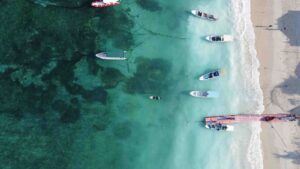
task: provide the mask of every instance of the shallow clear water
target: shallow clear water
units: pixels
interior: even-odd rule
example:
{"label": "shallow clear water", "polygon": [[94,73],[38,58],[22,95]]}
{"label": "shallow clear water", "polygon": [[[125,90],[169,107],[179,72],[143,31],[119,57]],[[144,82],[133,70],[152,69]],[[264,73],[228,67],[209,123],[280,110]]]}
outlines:
{"label": "shallow clear water", "polygon": [[[3,1],[3,8],[17,7],[17,13],[30,15],[23,17],[25,23],[18,21],[15,26],[20,26],[27,31],[20,44],[15,41],[17,33],[1,28],[4,38],[8,32],[15,37],[7,45],[10,50],[6,50],[3,44],[0,49],[2,55],[15,57],[17,51],[29,50],[20,56],[26,60],[17,62],[9,57],[2,59],[2,78],[11,79],[11,88],[7,85],[2,89],[17,93],[29,90],[28,96],[22,97],[18,103],[24,103],[14,111],[1,105],[1,117],[3,134],[1,148],[8,155],[0,157],[4,167],[17,168],[22,162],[30,168],[38,165],[42,168],[58,168],[87,169],[106,168],[150,169],[157,168],[166,169],[199,168],[203,169],[220,168],[257,168],[260,164],[250,164],[253,160],[250,152],[259,150],[248,149],[252,144],[251,139],[258,130],[247,124],[237,125],[235,132],[218,132],[205,129],[201,122],[206,115],[225,115],[239,113],[259,113],[261,105],[261,95],[257,81],[255,54],[250,52],[254,46],[252,40],[250,18],[242,19],[237,13],[247,11],[249,4],[245,1],[185,1],[175,0],[171,3],[164,1],[123,1],[121,6],[102,9],[88,8],[84,0],[79,8],[51,5],[44,7],[34,3],[17,1]],[[93,56],[95,52],[120,49],[128,51],[129,60],[124,62],[113,62],[97,60]],[[217,90],[221,96],[216,99],[201,99],[193,98],[188,95],[189,90]],[[231,43],[210,43],[205,41],[204,37],[211,34],[232,34],[236,40]],[[214,14],[220,19],[216,22],[210,22],[191,16],[189,10],[196,8]],[[219,68],[223,68],[225,75],[218,79],[202,82],[197,80],[200,74]],[[148,100],[149,95],[158,95],[163,98],[159,101]],[[47,25],[41,21],[48,17],[53,24]],[[47,105],[36,100],[46,100]],[[44,97],[43,93],[54,93]],[[36,64],[35,60],[45,60]],[[21,78],[25,74],[29,79]],[[1,99],[5,98],[5,94],[1,94]],[[30,98],[34,101],[24,102]],[[35,22],[29,19],[38,18]],[[8,100],[16,101],[15,97]],[[40,64],[42,68],[36,70]],[[259,148],[259,144],[253,147]]]}

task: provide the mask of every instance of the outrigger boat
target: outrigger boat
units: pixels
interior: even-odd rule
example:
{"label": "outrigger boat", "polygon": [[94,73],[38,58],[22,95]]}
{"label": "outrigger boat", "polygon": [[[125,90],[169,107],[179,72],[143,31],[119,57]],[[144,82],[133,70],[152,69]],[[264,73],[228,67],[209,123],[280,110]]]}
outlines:
{"label": "outrigger boat", "polygon": [[205,119],[205,123],[208,124],[230,124],[244,122],[252,122],[256,121],[267,122],[283,122],[294,121],[300,118],[300,116],[298,116],[294,114],[240,114],[236,115],[220,116],[216,116],[206,117]]}
{"label": "outrigger boat", "polygon": [[205,38],[207,41],[214,42],[229,42],[233,41],[234,38],[230,35],[210,35]]}
{"label": "outrigger boat", "polygon": [[[121,56],[115,56],[117,57],[111,56],[113,55],[117,55],[109,52],[105,52],[97,53],[95,56],[101,59],[106,60],[125,60],[127,59],[125,55],[126,53],[126,51],[123,51],[121,54]],[[120,55],[120,53],[118,54]]]}
{"label": "outrigger boat", "polygon": [[209,129],[214,129],[218,131],[222,130],[225,131],[233,131],[234,130],[234,126],[230,125],[226,125],[222,124],[218,123],[220,124],[206,124],[205,127]]}
{"label": "outrigger boat", "polygon": [[159,96],[149,96],[149,99],[154,100],[160,100],[162,98]]}
{"label": "outrigger boat", "polygon": [[219,95],[219,93],[215,91],[191,91],[190,94],[191,96],[203,98],[217,98]]}
{"label": "outrigger boat", "polygon": [[206,12],[202,12],[198,10],[191,10],[191,12],[194,16],[204,19],[211,21],[216,21],[217,19],[218,18],[214,17],[214,15],[205,13]]}
{"label": "outrigger boat", "polygon": [[[238,115],[218,116],[214,116],[206,117],[205,120],[205,127],[207,128],[219,130],[230,130],[232,131],[233,130],[233,126],[229,125],[230,124],[245,122],[257,122],[255,121],[264,122],[286,122],[295,121],[298,119],[300,119],[300,116],[299,115],[291,114],[238,114]],[[223,126],[226,126],[225,129],[223,129]]]}
{"label": "outrigger boat", "polygon": [[120,1],[118,0],[95,0],[95,1],[91,3],[91,7],[92,6],[96,8],[99,8],[118,5],[120,4]]}
{"label": "outrigger boat", "polygon": [[220,69],[214,71],[201,75],[199,78],[199,80],[207,80],[214,79],[222,75],[223,73],[224,72]]}

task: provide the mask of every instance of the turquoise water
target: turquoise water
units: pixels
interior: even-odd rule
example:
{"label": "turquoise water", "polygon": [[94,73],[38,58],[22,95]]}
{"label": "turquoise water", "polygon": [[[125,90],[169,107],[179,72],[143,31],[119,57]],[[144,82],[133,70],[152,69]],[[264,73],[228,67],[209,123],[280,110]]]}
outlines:
{"label": "turquoise water", "polygon": [[[11,1],[0,1],[1,9],[6,13],[1,16],[1,20],[6,27],[0,27],[1,39],[0,51],[2,56],[1,63],[1,129],[0,148],[3,153],[0,158],[2,168],[59,168],[82,169],[151,169],[155,168],[169,169],[256,168],[261,168],[259,133],[259,124],[245,124],[237,126],[235,132],[218,132],[205,129],[201,123],[204,117],[210,115],[222,115],[240,113],[259,113],[261,109],[261,93],[258,82],[257,63],[255,56],[253,31],[250,20],[249,1],[185,1],[175,0],[171,2],[152,0],[122,1],[122,5],[103,9],[95,9],[87,7],[89,2],[84,0],[71,2],[33,0],[23,1],[19,0]],[[123,62],[113,62],[98,60],[93,56],[98,51],[128,50],[129,61]],[[219,44],[209,43],[204,40],[205,36],[211,34],[231,34],[236,38],[233,43]],[[193,98],[188,95],[189,90],[217,90],[221,96],[216,99],[201,99]],[[220,19],[216,22],[210,22],[193,17],[188,11],[195,8],[215,14]],[[216,80],[201,82],[197,80],[199,75],[222,67],[226,75]],[[148,100],[149,95],[158,95],[163,98],[159,101]],[[241,18],[240,13],[244,13],[245,18]]]}

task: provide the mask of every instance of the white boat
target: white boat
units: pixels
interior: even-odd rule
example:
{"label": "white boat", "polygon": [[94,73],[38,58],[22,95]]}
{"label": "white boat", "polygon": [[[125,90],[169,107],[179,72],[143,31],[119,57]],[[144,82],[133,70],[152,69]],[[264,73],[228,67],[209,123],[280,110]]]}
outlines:
{"label": "white boat", "polygon": [[205,39],[211,42],[229,42],[233,41],[234,37],[233,39],[233,36],[229,35],[210,35],[205,38]]}
{"label": "white boat", "polygon": [[203,98],[217,98],[219,95],[219,93],[215,91],[191,91],[190,94],[191,96]]}
{"label": "white boat", "polygon": [[220,69],[216,70],[215,70],[208,73],[204,74],[199,77],[199,80],[207,80],[214,79],[222,75],[223,73],[224,72]]}
{"label": "white boat", "polygon": [[209,129],[214,129],[218,131],[222,130],[223,131],[233,131],[234,130],[234,126],[230,125],[218,124],[206,124],[205,127]]}
{"label": "white boat", "polygon": [[[125,57],[126,51],[123,51],[121,54],[121,56],[116,56],[117,57],[112,56],[115,55],[111,53],[111,55],[109,52],[105,52],[97,53],[95,56],[101,59],[106,60],[126,60],[127,58]],[[118,54],[120,55],[120,53]]]}
{"label": "white boat", "polygon": [[149,99],[154,100],[160,100],[162,98],[159,96],[149,96]]}
{"label": "white boat", "polygon": [[216,21],[217,19],[218,18],[214,17],[214,15],[205,13],[206,12],[202,12],[198,10],[191,10],[191,12],[194,16],[204,19],[211,21]]}
{"label": "white boat", "polygon": [[95,1],[91,3],[91,7],[92,6],[96,8],[99,8],[118,5],[120,4],[120,1],[118,0],[95,0]]}

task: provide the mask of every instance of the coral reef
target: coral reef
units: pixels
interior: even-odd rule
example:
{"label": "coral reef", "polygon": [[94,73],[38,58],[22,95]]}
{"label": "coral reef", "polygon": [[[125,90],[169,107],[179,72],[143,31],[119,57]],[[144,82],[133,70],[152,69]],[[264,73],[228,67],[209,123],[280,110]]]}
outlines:
{"label": "coral reef", "polygon": [[38,4],[44,7],[50,6],[54,6],[68,8],[77,8],[89,5],[90,1],[91,0],[26,0],[33,3]]}
{"label": "coral reef", "polygon": [[131,133],[131,126],[129,122],[121,122],[123,123],[119,123],[114,126],[113,130],[114,136],[118,138],[119,139],[126,139],[130,137]]}
{"label": "coral reef", "polygon": [[171,79],[168,75],[171,68],[171,64],[167,61],[163,59],[158,58],[156,59],[149,59],[140,57],[140,58],[136,60],[137,64],[137,68],[136,72],[133,77],[130,78],[126,83],[126,91],[129,93],[160,93],[164,90],[168,89],[169,84],[172,80]]}
{"label": "coral reef", "polygon": [[119,70],[112,68],[108,68],[104,69],[101,73],[101,78],[105,88],[113,88],[117,86],[119,82],[123,81],[124,79],[125,81],[125,77]]}
{"label": "coral reef", "polygon": [[136,0],[136,3],[143,9],[153,12],[162,10],[162,8],[159,4],[159,3],[154,0]]}
{"label": "coral reef", "polygon": [[[106,130],[112,122],[113,114],[108,110],[96,109],[89,111],[82,106],[88,107],[97,104],[104,107],[109,103],[107,99],[109,94],[106,89],[114,87],[125,78],[121,72],[112,68],[105,68],[99,65],[95,59],[94,54],[105,49],[108,41],[112,44],[114,48],[129,49],[134,45],[134,39],[130,31],[134,27],[133,23],[122,10],[113,8],[101,9],[88,8],[90,1],[84,0],[18,0],[14,1],[4,0],[0,1],[2,14],[0,16],[1,23],[0,32],[0,63],[1,68],[0,75],[0,120],[3,139],[0,139],[1,161],[0,168],[9,168],[13,169],[26,168],[46,168],[65,169],[70,168],[71,159],[76,155],[72,152],[78,138],[85,138],[81,133],[95,134]],[[73,70],[82,61],[87,61],[88,74],[100,79],[104,82],[91,89],[87,89],[84,85],[76,83],[77,78]],[[124,138],[130,136],[130,130],[121,131],[117,136]],[[92,121],[95,116],[98,120]]]}

